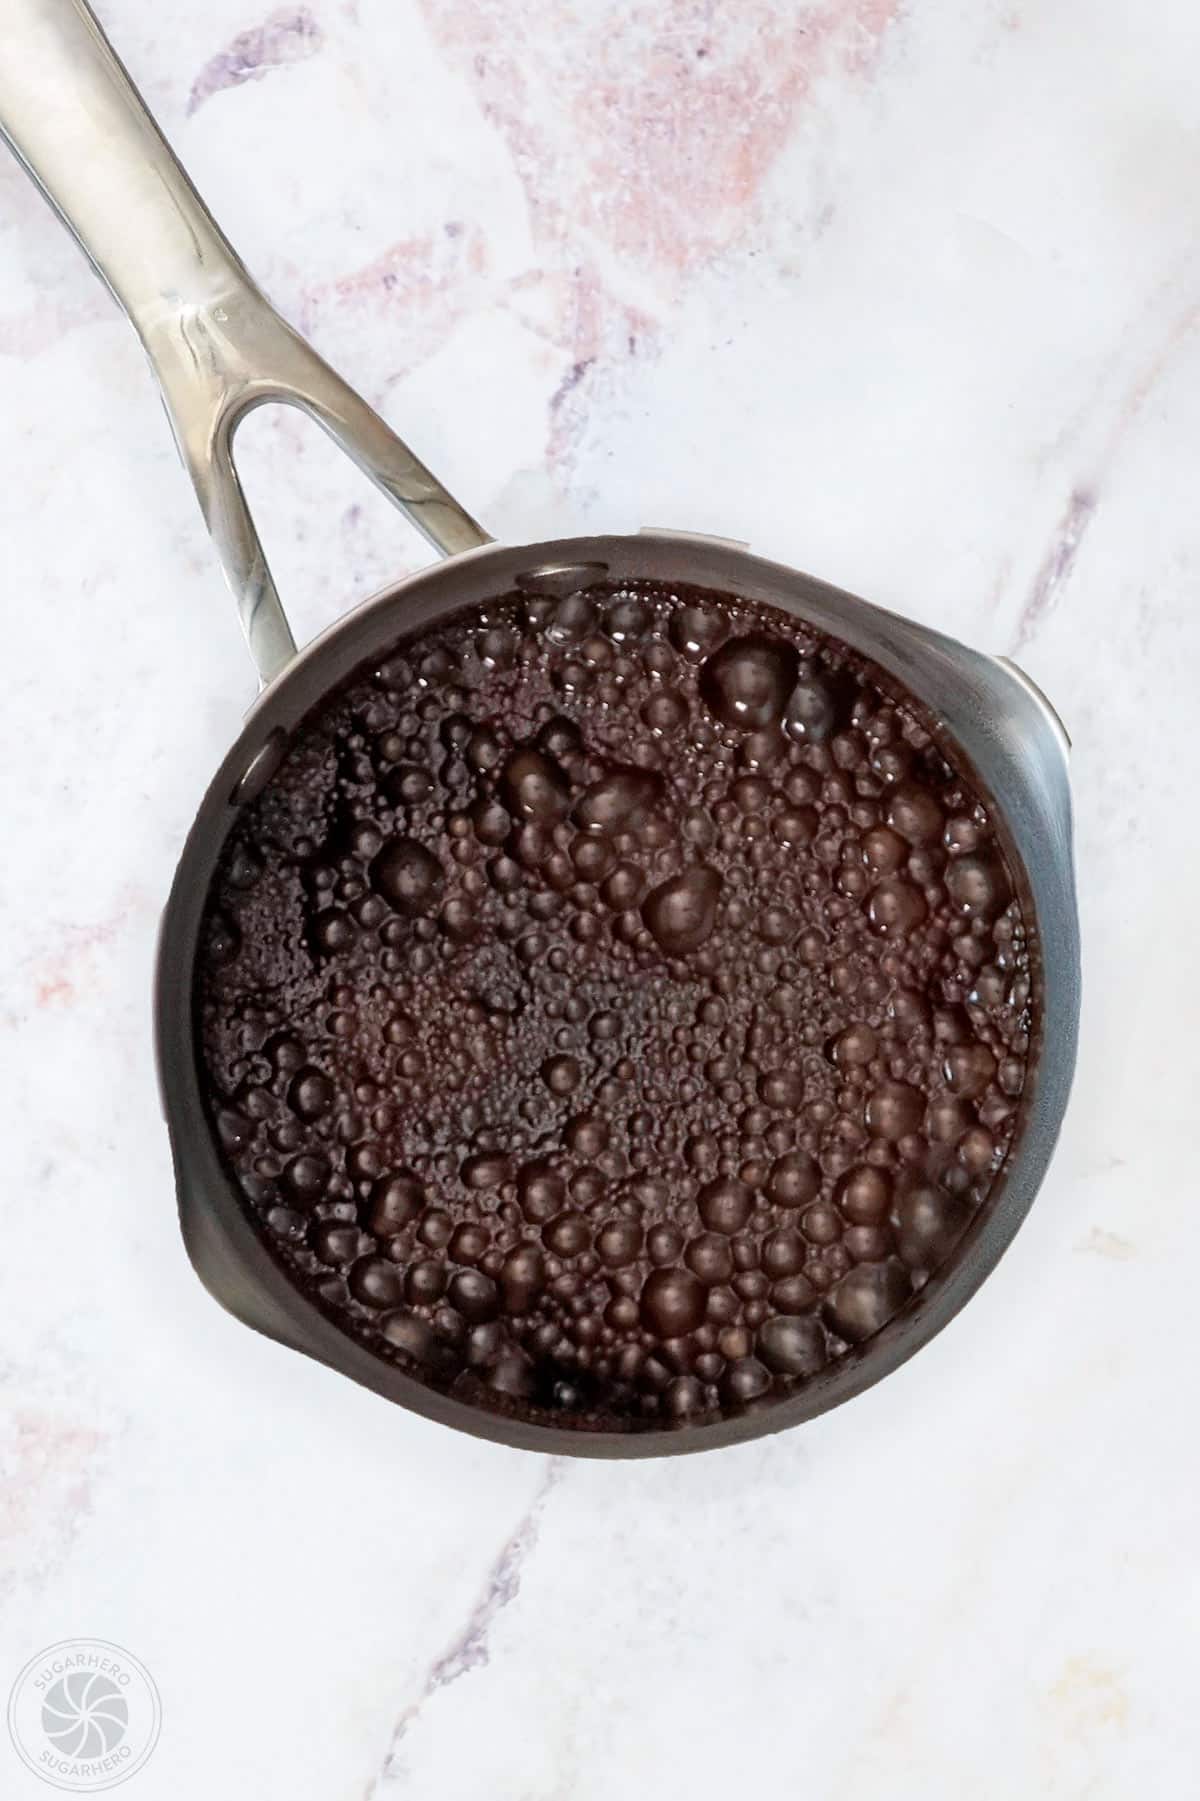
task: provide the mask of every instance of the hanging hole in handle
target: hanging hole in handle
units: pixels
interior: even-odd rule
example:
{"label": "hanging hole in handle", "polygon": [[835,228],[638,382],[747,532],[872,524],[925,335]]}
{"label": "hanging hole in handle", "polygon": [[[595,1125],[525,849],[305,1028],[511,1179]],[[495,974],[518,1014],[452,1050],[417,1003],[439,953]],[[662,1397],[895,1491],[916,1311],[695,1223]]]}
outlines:
{"label": "hanging hole in handle", "polygon": [[[235,463],[232,441],[254,410],[293,408],[307,414],[440,555],[455,555],[488,545],[490,538],[383,419],[277,314],[254,287],[243,281],[214,302],[168,311],[143,330],[143,339],[155,369],[178,444],[238,608],[244,632],[263,686],[273,680],[295,656],[294,642]],[[309,542],[310,514],[325,519],[327,507],[314,504],[278,541]],[[322,487],[345,478],[330,466]],[[345,610],[345,591],[339,579],[337,612]],[[389,557],[388,577],[394,581],[399,572]]]}
{"label": "hanging hole in handle", "polygon": [[431,553],[417,528],[360,470],[317,421],[300,406],[283,401],[260,405],[243,413],[236,430],[236,464],[262,542],[269,547],[271,567],[298,642],[305,643],[370,594],[429,564]]}

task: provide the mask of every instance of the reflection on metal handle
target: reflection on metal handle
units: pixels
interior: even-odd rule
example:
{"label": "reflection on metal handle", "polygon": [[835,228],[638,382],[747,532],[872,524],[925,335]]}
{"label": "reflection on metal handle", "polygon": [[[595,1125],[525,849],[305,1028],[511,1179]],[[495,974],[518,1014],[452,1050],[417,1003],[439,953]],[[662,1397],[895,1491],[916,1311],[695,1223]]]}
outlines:
{"label": "reflection on metal handle", "polygon": [[290,661],[295,646],[233,464],[232,441],[237,424],[251,407],[272,401],[299,406],[321,424],[439,551],[450,555],[490,540],[375,412],[274,312],[224,238],[149,115],[84,0],[4,0],[0,65],[0,130],[82,247],[140,334],[157,374],[173,429],[240,614],[249,647],[264,685]]}

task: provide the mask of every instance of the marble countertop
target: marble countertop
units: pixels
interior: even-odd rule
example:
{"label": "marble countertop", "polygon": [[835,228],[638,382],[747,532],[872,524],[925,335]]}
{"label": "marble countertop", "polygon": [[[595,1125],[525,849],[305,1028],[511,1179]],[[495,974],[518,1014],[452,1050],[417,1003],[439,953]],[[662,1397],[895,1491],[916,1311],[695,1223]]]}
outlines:
{"label": "marble countertop", "polygon": [[[127,1791],[149,1801],[208,1801],[214,1793],[294,1800],[712,1801],[768,1785],[813,1801],[1106,1800],[1191,1793],[1200,1745],[1192,1677],[1200,1582],[1197,1534],[1196,1047],[1200,867],[1191,730],[1200,675],[1200,237],[1200,22],[1186,0],[815,0],[574,0],[314,0],[256,12],[251,0],[102,0],[103,21],[195,179],[266,289],[499,537],[668,525],[729,535],[980,645],[1015,655],[1056,701],[1072,733],[1087,984],[1077,1091],[1050,1179],[1011,1252],[956,1323],[890,1380],[814,1425],[712,1456],[613,1467],[513,1453],[425,1424],[245,1330],[207,1298],[182,1254],[152,1060],[149,997],[157,918],[193,808],[253,693],[234,617],[135,339],[16,165],[0,155],[0,526],[6,593],[0,1032],[5,1159],[0,1297],[0,1691],[41,1647],[80,1635],[116,1641],[152,1670],[164,1703],[160,1744]],[[244,477],[299,637],[423,557],[417,540],[311,426],[278,410],[255,415],[242,437]],[[3,1795],[48,1793],[0,1738]]]}

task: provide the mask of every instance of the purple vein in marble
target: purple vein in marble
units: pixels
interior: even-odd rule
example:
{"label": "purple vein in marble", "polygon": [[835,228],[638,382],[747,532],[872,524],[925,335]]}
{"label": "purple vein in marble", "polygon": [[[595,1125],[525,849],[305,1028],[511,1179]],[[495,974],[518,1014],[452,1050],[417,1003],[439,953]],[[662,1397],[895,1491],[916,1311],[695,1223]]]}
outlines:
{"label": "purple vein in marble", "polygon": [[202,68],[191,89],[187,110],[190,116],[215,93],[254,80],[259,80],[276,69],[308,58],[317,53],[323,42],[321,28],[307,7],[285,8],[272,12],[261,24],[241,32]]}
{"label": "purple vein in marble", "polygon": [[1027,599],[1020,612],[1013,648],[1016,653],[1028,644],[1044,621],[1053,611],[1070,578],[1084,536],[1097,508],[1097,497],[1089,490],[1079,489],[1072,493],[1038,569]]}
{"label": "purple vein in marble", "polygon": [[446,1648],[431,1662],[418,1695],[402,1712],[393,1730],[389,1749],[379,1772],[366,1791],[365,1801],[374,1801],[384,1787],[399,1776],[399,1747],[432,1696],[475,1668],[490,1663],[490,1632],[496,1619],[517,1597],[525,1564],[537,1544],[544,1507],[565,1466],[565,1458],[549,1458],[543,1476],[525,1512],[491,1564],[468,1618]]}

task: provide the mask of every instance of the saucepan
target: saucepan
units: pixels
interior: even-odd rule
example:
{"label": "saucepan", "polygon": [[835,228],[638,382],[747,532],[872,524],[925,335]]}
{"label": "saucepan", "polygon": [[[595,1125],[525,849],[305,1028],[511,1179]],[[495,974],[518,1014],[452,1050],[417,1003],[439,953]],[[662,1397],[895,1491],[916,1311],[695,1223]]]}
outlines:
{"label": "saucepan", "polygon": [[[1075,1057],[1079,1002],[1079,938],[1073,873],[1066,734],[1048,701],[1017,668],[720,538],[658,529],[509,546],[494,543],[395,434],[268,304],[205,208],[153,122],[84,0],[5,0],[0,130],[94,264],[141,337],[239,614],[261,689],[199,807],[164,914],[157,974],[156,1027],[162,1098],[172,1146],[183,1235],[194,1268],[219,1302],[247,1324],[427,1417],[519,1447],[609,1456],[661,1454],[728,1443],[802,1421],[848,1398],[893,1370],[944,1327],[995,1266],[1039,1190],[1065,1110]],[[297,727],[330,692],[409,633],[518,589],[564,595],[600,574],[618,582],[653,581],[731,592],[782,610],[843,641],[917,696],[955,742],[995,812],[1035,948],[1041,1007],[1016,1137],[991,1199],[947,1269],[868,1342],[778,1404],[692,1431],[576,1431],[488,1413],[428,1386],[348,1336],[293,1285],[251,1224],[206,1117],[196,1044],[192,985],[204,904],[232,826],[277,771]],[[306,647],[297,651],[234,468],[234,432],[250,409],[269,402],[298,407],[315,419],[418,528],[444,560],[358,605]]]}

